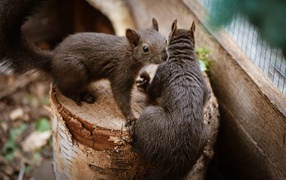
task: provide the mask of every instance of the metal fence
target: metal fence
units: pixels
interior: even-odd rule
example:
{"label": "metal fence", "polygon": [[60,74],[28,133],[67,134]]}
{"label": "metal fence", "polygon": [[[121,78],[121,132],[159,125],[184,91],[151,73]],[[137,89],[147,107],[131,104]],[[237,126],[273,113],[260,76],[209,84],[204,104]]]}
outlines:
{"label": "metal fence", "polygon": [[[262,69],[262,70],[268,77],[272,82],[275,87],[277,87],[286,97],[286,58],[282,54],[281,49],[271,47],[267,42],[261,39],[259,34],[257,28],[250,24],[247,19],[241,16],[237,15],[238,16],[234,17],[231,23],[225,27],[225,30],[233,39],[255,65]],[[198,0],[204,6],[206,10],[210,10],[211,6],[211,0]]]}

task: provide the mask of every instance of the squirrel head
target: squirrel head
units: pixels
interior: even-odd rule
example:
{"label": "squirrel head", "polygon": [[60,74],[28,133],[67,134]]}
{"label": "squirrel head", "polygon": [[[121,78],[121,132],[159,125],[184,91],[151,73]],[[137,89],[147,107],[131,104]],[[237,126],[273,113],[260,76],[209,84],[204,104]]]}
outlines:
{"label": "squirrel head", "polygon": [[152,18],[152,24],[151,28],[148,28],[144,30],[138,31],[136,31],[132,29],[126,29],[126,37],[132,50],[132,55],[135,60],[139,61],[144,65],[152,63],[157,64],[162,63],[165,59],[163,58],[165,58],[162,54],[165,50],[167,45],[166,40],[159,32],[159,27],[156,19]]}
{"label": "squirrel head", "polygon": [[195,30],[195,24],[196,23],[192,22],[191,28],[187,30],[185,29],[178,29],[177,26],[177,20],[174,20],[172,24],[171,31],[169,35],[168,42],[168,46],[170,42],[172,39],[181,38],[179,37],[184,36],[188,35],[187,36],[191,41],[193,46],[195,46],[195,40],[194,36]]}

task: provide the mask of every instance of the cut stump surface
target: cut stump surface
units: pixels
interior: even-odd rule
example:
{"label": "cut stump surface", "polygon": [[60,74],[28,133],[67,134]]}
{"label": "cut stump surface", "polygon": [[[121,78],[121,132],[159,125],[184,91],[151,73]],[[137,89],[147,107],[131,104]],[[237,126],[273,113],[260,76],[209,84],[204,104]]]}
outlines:
{"label": "cut stump surface", "polygon": [[[104,80],[94,83],[94,92],[96,92],[97,100],[94,104],[83,103],[83,106],[78,106],[75,102],[64,96],[55,88],[51,87],[51,99],[53,132],[54,150],[54,170],[56,179],[109,179],[113,180],[120,179],[141,179],[144,172],[144,165],[142,164],[138,155],[132,151],[132,147],[122,139],[130,139],[128,131],[124,126],[125,120],[114,100],[112,95],[109,82]],[[213,146],[216,139],[218,128],[218,107],[217,102],[213,94],[210,99],[205,108],[205,122],[209,127],[211,132],[208,145],[198,162],[189,175],[189,179],[203,179],[209,163],[213,155]],[[145,105],[145,95],[134,88],[132,98],[132,108],[137,118],[140,114]]]}

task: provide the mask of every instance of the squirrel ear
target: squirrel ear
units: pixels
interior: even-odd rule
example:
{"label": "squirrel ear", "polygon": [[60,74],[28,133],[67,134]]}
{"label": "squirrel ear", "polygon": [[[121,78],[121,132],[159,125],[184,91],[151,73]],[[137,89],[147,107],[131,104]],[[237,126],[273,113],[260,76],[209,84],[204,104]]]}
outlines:
{"label": "squirrel ear", "polygon": [[159,28],[157,20],[154,18],[152,18],[152,28],[156,30],[157,31],[159,31]]}
{"label": "squirrel ear", "polygon": [[194,33],[195,31],[195,22],[193,21],[191,26],[190,31]]}
{"label": "squirrel ear", "polygon": [[193,39],[194,38],[195,28],[195,23],[194,20],[191,26],[190,31],[192,35]]}
{"label": "squirrel ear", "polygon": [[139,43],[140,37],[135,30],[129,29],[130,28],[126,29],[126,36],[131,46],[136,47]]}
{"label": "squirrel ear", "polygon": [[178,19],[174,20],[172,24],[171,35],[172,36],[177,29],[177,20]]}

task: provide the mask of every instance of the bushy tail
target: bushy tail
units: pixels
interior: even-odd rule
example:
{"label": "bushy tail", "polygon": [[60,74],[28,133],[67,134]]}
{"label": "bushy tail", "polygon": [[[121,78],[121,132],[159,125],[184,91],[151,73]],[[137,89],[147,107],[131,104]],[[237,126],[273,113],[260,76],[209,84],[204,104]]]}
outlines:
{"label": "bushy tail", "polygon": [[21,29],[22,24],[24,23],[27,17],[32,14],[36,7],[40,5],[43,0],[1,0],[0,3],[0,71],[7,73],[15,73],[19,74],[24,73],[31,70],[42,70],[46,72],[50,72],[50,61],[52,58],[52,53],[44,51],[39,49],[28,39],[22,34]]}

